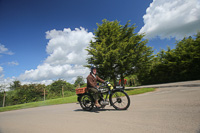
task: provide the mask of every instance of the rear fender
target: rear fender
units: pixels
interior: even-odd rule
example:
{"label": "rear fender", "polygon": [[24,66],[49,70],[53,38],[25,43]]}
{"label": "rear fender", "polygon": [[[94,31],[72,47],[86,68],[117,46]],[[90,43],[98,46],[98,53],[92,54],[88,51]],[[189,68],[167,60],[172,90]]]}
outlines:
{"label": "rear fender", "polygon": [[82,94],[77,94],[77,101],[80,102],[80,97],[81,99]]}

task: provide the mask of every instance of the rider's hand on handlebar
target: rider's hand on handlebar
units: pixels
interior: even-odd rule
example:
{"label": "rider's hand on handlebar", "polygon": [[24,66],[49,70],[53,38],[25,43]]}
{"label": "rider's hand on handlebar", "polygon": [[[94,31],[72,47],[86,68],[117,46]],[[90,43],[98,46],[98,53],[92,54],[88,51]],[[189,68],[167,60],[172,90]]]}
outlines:
{"label": "rider's hand on handlebar", "polygon": [[98,90],[99,90],[99,86],[98,86],[96,87],[94,88]]}

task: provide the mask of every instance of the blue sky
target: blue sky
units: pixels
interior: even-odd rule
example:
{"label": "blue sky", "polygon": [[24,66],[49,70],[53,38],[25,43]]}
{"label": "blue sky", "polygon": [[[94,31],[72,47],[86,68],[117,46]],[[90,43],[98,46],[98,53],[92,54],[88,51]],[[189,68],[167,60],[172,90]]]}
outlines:
{"label": "blue sky", "polygon": [[[149,39],[148,46],[152,46],[155,50],[155,53],[161,49],[165,49],[169,46],[174,49],[176,39],[177,40],[182,39],[184,36],[193,35],[200,29],[200,16],[198,12],[200,11],[200,0],[194,0],[189,1],[183,0],[129,0],[103,0],[99,1],[95,0],[44,0],[0,0],[0,82],[10,82],[14,80],[19,80],[25,83],[34,82],[50,83],[53,80],[61,78],[73,83],[76,77],[80,75],[86,77],[89,71],[82,67],[85,63],[86,53],[81,50],[87,47],[89,41],[93,36],[93,32],[97,27],[96,23],[101,23],[104,18],[110,21],[119,20],[123,26],[129,19],[131,24],[135,24],[137,26],[136,33],[141,33],[146,32],[146,39]],[[80,61],[78,57],[82,57]]]}

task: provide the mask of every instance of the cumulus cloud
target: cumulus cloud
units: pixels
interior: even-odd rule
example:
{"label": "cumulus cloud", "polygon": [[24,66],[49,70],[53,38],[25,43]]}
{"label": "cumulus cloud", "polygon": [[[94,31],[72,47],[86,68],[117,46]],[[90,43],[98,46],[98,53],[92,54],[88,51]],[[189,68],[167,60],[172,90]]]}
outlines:
{"label": "cumulus cloud", "polygon": [[50,40],[46,48],[46,51],[49,55],[45,61],[45,62],[50,64],[52,65],[71,64],[76,64],[81,65],[86,63],[86,61],[87,53],[85,49],[88,45],[93,36],[93,33],[89,32],[89,34],[85,29],[81,27],[80,29],[76,28],[76,29],[72,31],[71,29],[65,29],[62,31],[53,30],[46,32],[46,38]]}
{"label": "cumulus cloud", "polygon": [[69,28],[62,30],[55,30],[47,31],[46,34],[46,39],[50,39],[46,47],[46,51],[48,55],[48,56],[41,65],[38,65],[36,69],[27,70],[27,71],[19,76],[18,79],[23,81],[40,82],[49,82],[56,79],[64,79],[72,83],[75,81],[76,77],[80,75],[85,77],[89,72],[88,68],[83,67],[86,63],[87,53],[85,49],[86,49],[89,43],[93,38],[94,36],[92,32],[89,32],[85,29],[81,27],[82,28],[76,28],[74,31]]}
{"label": "cumulus cloud", "polygon": [[156,37],[165,38],[172,38],[181,39],[186,36],[193,35],[199,30],[200,30],[200,1],[198,0],[153,0],[153,1],[148,8],[147,7],[146,13],[143,17],[144,21],[144,25],[139,32],[140,33],[144,33],[146,34],[146,38],[152,38]]}
{"label": "cumulus cloud", "polygon": [[0,44],[0,54],[2,54],[13,55],[14,53],[12,51],[8,50],[9,49],[4,46],[5,45]]}

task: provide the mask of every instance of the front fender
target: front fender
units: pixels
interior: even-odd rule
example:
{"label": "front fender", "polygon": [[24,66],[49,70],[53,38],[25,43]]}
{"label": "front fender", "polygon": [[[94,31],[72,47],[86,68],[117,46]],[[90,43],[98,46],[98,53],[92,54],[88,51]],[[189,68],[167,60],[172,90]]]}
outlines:
{"label": "front fender", "polygon": [[111,91],[110,95],[117,91],[124,92],[124,90],[120,88],[119,89],[118,88],[111,90]]}

